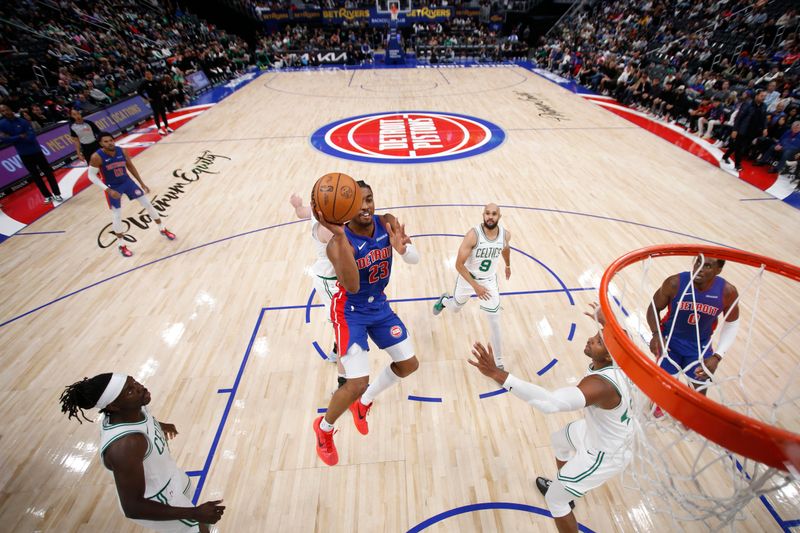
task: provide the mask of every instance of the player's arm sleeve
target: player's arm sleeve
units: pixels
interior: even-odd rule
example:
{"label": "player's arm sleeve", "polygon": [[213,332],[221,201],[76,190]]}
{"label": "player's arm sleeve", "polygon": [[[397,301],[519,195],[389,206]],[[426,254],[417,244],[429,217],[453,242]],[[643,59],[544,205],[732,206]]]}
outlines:
{"label": "player's arm sleeve", "polygon": [[406,244],[406,252],[403,254],[401,256],[406,263],[411,264],[415,264],[419,263],[420,257],[418,252],[416,248],[413,243]]}
{"label": "player's arm sleeve", "polygon": [[550,391],[537,385],[527,382],[509,374],[502,386],[507,390],[533,407],[545,413],[564,412],[578,410],[586,406],[586,398],[580,389],[574,386],[561,388],[554,391]]}
{"label": "player's arm sleeve", "polygon": [[102,182],[99,175],[101,170],[97,167],[95,167],[90,165],[88,169],[88,177],[91,182],[102,190],[107,190],[108,186]]}
{"label": "player's arm sleeve", "polygon": [[739,320],[729,321],[724,321],[720,331],[720,341],[715,354],[721,357],[732,347],[737,335],[739,327]]}

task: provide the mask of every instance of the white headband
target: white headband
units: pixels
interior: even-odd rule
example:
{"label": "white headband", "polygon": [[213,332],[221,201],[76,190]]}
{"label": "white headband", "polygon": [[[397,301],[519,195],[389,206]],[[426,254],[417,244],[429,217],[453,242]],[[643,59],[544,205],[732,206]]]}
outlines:
{"label": "white headband", "polygon": [[117,399],[117,398],[124,388],[128,376],[126,374],[118,373],[113,373],[111,379],[94,407],[101,410]]}

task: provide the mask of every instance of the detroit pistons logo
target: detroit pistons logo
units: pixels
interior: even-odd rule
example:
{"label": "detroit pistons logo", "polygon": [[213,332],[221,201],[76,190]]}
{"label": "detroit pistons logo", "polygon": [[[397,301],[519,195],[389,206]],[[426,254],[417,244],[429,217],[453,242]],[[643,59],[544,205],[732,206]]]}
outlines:
{"label": "detroit pistons logo", "polygon": [[327,154],[354,161],[389,164],[430,163],[458,159],[480,154],[496,148],[506,139],[503,130],[496,125],[481,119],[458,114],[421,111],[401,111],[397,112],[372,114],[348,118],[326,125],[312,134],[311,142],[314,147]]}
{"label": "detroit pistons logo", "polygon": [[399,338],[401,337],[403,332],[401,327],[397,325],[390,327],[390,334],[395,338]]}

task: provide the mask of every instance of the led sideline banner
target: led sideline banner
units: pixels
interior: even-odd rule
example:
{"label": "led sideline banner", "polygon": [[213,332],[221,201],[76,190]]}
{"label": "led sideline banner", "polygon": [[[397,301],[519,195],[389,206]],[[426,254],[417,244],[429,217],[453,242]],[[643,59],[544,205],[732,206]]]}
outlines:
{"label": "led sideline banner", "polygon": [[[86,116],[85,118],[94,121],[101,131],[106,131],[114,135],[118,134],[130,126],[146,119],[152,115],[152,110],[144,99],[140,95],[128,99]],[[37,139],[48,161],[52,164],[75,153],[74,144],[70,135],[68,124],[65,123],[37,135]],[[8,146],[0,150],[0,190],[23,178],[28,175],[14,146]]]}
{"label": "led sideline banner", "polygon": [[[388,24],[390,20],[389,13],[378,12],[375,7],[367,9],[351,9],[343,8],[316,10],[274,11],[262,12],[262,20],[269,29],[276,28],[280,23],[321,21],[326,24],[361,23],[367,23],[371,25],[381,25]],[[422,8],[414,9],[407,13],[398,13],[398,26],[417,23],[445,22],[456,16],[456,9],[452,7],[439,7],[437,8]]]}
{"label": "led sideline banner", "polygon": [[201,70],[192,73],[186,76],[186,80],[195,92],[199,92],[203,90],[211,85],[205,73]]}

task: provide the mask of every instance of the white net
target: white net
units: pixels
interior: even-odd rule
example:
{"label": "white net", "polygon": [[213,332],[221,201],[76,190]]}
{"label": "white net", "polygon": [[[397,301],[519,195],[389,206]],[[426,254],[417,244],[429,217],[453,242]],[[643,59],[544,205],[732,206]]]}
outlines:
{"label": "white net", "polygon": [[[695,368],[675,374],[674,387],[694,387],[706,393],[708,398],[741,414],[796,434],[800,432],[800,302],[796,281],[760,268],[728,261],[720,275],[738,288],[739,330],[737,339],[709,380],[700,382],[694,373],[698,365],[710,373],[702,354],[709,355],[709,343],[718,346],[719,326],[711,339],[704,339],[698,314],[707,298],[690,283],[678,290],[684,313],[666,319],[661,326],[663,333],[662,357],[679,367],[684,366],[676,355],[678,344],[687,337],[694,337]],[[687,427],[673,416],[683,415],[696,408],[688,404],[661,410],[636,385],[632,384],[632,421],[634,425],[633,459],[624,476],[624,485],[639,492],[650,511],[667,515],[678,525],[691,520],[693,529],[704,527],[710,531],[735,528],[738,520],[746,518],[745,506],[755,498],[762,496],[784,502],[800,516],[800,478],[790,463],[785,463],[786,469],[776,469],[732,452]],[[655,358],[650,349],[651,333],[646,314],[654,294],[666,278],[679,272],[697,273],[696,256],[679,257],[649,257],[616,272],[608,287],[608,300],[616,322],[623,326],[643,357]],[[688,331],[676,326],[678,318],[695,323]],[[788,454],[797,453],[794,464],[800,463],[800,450],[787,450]],[[719,325],[727,318],[719,316]]]}

